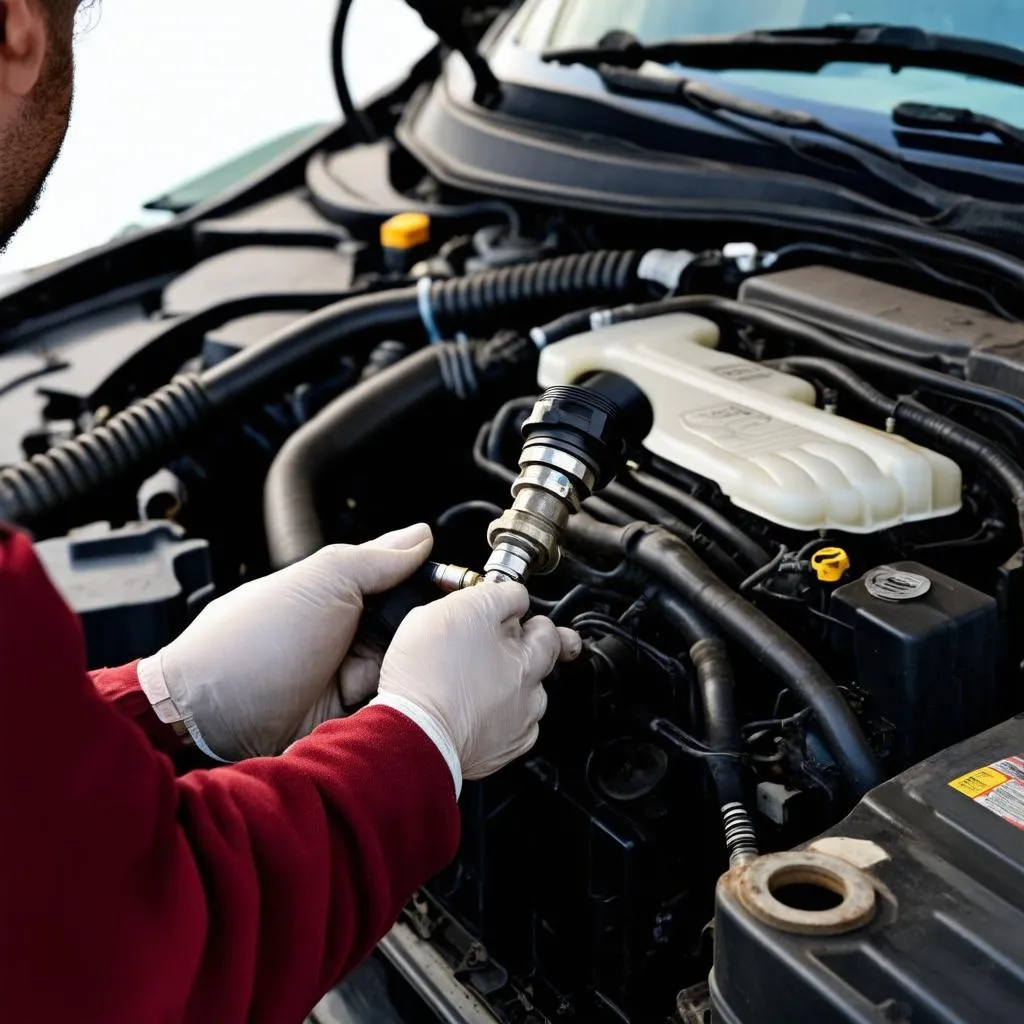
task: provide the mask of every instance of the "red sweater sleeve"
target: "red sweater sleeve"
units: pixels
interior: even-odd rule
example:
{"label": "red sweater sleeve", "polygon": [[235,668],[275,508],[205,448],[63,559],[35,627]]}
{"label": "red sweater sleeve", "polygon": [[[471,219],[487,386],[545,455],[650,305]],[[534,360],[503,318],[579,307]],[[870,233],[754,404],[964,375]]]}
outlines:
{"label": "red sweater sleeve", "polygon": [[138,1022],[299,1022],[334,981],[371,952],[415,890],[453,858],[458,840],[458,812],[448,768],[431,742],[414,724],[390,709],[374,708],[322,727],[284,756],[175,777],[173,766],[127,713],[103,700],[85,669],[79,624],[49,583],[25,537],[0,536],[0,681],[4,711],[0,719],[0,1020]]}
{"label": "red sweater sleeve", "polygon": [[138,660],[125,666],[97,670],[91,673],[93,684],[100,695],[108,704],[143,730],[154,747],[172,757],[187,749],[173,728],[159,721],[148,698],[142,690],[138,678]]}

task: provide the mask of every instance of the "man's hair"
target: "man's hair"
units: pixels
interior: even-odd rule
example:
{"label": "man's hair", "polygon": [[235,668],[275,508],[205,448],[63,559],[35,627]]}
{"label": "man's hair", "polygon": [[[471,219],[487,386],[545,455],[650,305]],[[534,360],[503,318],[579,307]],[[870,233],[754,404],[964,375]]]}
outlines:
{"label": "man's hair", "polygon": [[[83,25],[90,26],[93,22],[85,16],[98,12],[99,6],[99,0],[41,0],[44,11],[49,19],[53,19],[71,12],[76,15],[74,23],[78,32]],[[62,19],[61,24],[67,24]]]}

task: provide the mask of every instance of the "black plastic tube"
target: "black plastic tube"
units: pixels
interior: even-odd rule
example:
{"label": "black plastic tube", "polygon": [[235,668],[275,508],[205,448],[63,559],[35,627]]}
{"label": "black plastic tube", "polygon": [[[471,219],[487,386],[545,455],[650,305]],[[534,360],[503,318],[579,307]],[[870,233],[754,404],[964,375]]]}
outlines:
{"label": "black plastic tube", "polygon": [[859,797],[883,780],[879,764],[854,714],[833,680],[810,654],[784,630],[722,582],[687,546],[664,530],[646,523],[620,528],[604,525],[581,513],[569,519],[567,537],[578,544],[611,553],[623,553],[696,607],[788,686],[813,712],[850,790]]}
{"label": "black plastic tube", "polygon": [[640,471],[632,471],[629,478],[639,489],[656,495],[670,506],[675,506],[684,516],[696,521],[718,540],[735,551],[754,569],[760,568],[771,559],[766,550],[716,509],[692,495],[688,494],[650,474]]}
{"label": "black plastic tube", "polygon": [[344,40],[349,16],[354,0],[341,0],[333,27],[331,42],[331,63],[336,93],[347,125],[355,138],[362,142],[373,142],[377,136],[372,124],[363,112],[356,107],[351,95],[345,71],[344,52]]}
{"label": "black plastic tube", "polygon": [[834,361],[815,357],[789,357],[772,363],[782,371],[818,379],[849,395],[880,416],[893,419],[897,426],[913,439],[923,440],[940,450],[959,457],[968,465],[978,464],[1007,492],[1017,511],[1023,541],[1024,537],[1024,469],[999,447],[981,435],[945,416],[905,401],[890,398],[848,368]]}
{"label": "black plastic tube", "polygon": [[374,376],[341,395],[292,436],[275,459],[264,485],[264,513],[268,547],[272,565],[276,568],[287,566],[316,552],[326,541],[315,501],[315,486],[327,468],[341,461],[398,418],[444,397],[447,392],[440,345],[422,350]]}

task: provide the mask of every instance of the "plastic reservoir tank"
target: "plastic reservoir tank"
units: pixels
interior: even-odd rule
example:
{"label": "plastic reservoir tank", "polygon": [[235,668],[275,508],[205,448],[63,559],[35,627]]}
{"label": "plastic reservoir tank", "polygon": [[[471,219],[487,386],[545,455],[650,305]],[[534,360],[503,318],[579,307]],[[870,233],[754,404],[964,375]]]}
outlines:
{"label": "plastic reservoir tank", "polygon": [[668,314],[660,317],[618,324],[580,335],[542,350],[538,382],[544,387],[574,383],[591,372],[609,370],[629,378],[647,394],[655,412],[655,424],[644,445],[648,451],[713,481],[738,506],[779,525],[805,531],[834,529],[855,533],[875,532],[903,523],[947,516],[960,509],[962,478],[958,465],[949,459],[902,438],[816,408],[814,387],[804,380],[717,350],[721,334],[714,322],[688,314]]}

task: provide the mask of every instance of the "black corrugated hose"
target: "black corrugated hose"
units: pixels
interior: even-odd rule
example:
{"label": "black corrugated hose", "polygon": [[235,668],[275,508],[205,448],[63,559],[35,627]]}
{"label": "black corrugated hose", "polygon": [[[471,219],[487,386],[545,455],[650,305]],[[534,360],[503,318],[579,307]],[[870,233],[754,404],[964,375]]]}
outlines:
{"label": "black corrugated hose", "polygon": [[429,285],[429,296],[412,286],[356,297],[329,306],[200,374],[185,375],[114,416],[108,423],[24,462],[0,471],[0,520],[25,524],[54,512],[109,485],[142,476],[182,449],[216,415],[292,386],[310,363],[362,338],[379,336],[390,329],[414,327],[425,309],[441,328],[470,329],[493,322],[497,313],[507,320],[547,304],[571,309],[604,300],[640,295],[646,286],[636,276],[642,255],[634,252],[590,252],[480,273]]}
{"label": "black corrugated hose", "polygon": [[598,550],[625,555],[686,600],[776,675],[813,711],[827,743],[852,794],[859,797],[881,782],[882,776],[878,761],[847,701],[834,682],[812,656],[784,630],[722,582],[689,547],[663,529],[641,522],[623,528],[601,524],[583,512],[570,518],[566,533],[568,541]]}

